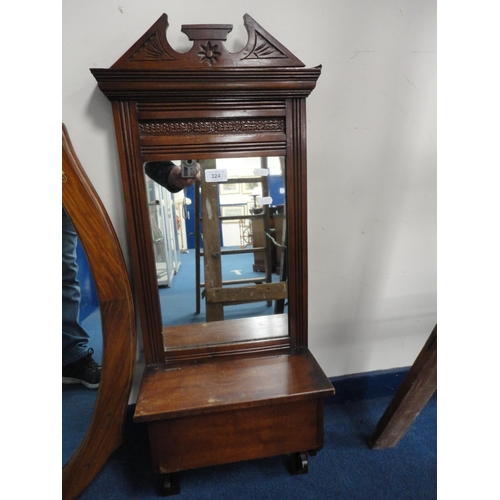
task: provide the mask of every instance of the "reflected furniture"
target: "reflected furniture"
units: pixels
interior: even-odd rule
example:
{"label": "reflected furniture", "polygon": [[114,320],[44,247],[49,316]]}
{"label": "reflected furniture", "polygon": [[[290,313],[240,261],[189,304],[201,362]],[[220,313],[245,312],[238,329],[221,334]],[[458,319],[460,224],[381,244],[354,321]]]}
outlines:
{"label": "reflected furniture", "polygon": [[[162,495],[179,493],[178,472],[189,469],[290,453],[292,473],[306,473],[310,455],[323,448],[323,401],[335,391],[308,348],[306,166],[306,100],[321,73],[321,67],[309,69],[248,14],[243,17],[249,40],[241,52],[231,53],[223,46],[232,25],[183,25],[182,30],[193,44],[190,50],[181,54],[172,48],[167,39],[168,18],[165,14],[108,69],[91,69],[99,87],[112,104],[128,224],[137,305],[142,331],[146,366],[138,396],[134,421],[147,424],[153,465],[161,480]],[[286,308],[278,307],[279,314],[224,320],[224,302],[231,300],[231,290],[215,285],[205,299],[217,306],[218,312],[201,324],[163,325],[145,187],[144,163],[151,161],[196,159],[199,163],[216,165],[216,159],[283,157],[286,206],[283,232],[286,236],[282,259],[286,267],[286,281],[278,283],[281,303],[286,296]],[[206,181],[202,187],[203,239],[208,242],[213,213],[208,201],[217,185]],[[211,276],[209,266],[220,266],[221,252],[204,247],[205,274]],[[268,299],[261,286],[277,288],[266,282],[240,292]],[[224,295],[225,300],[210,299]]]}
{"label": "reflected furniture", "polygon": [[73,148],[67,129],[62,125],[62,203],[74,225],[87,257],[94,281],[99,301],[103,337],[102,376],[90,425],[80,445],[62,469],[62,496],[64,500],[73,500],[89,485],[114,450],[121,444],[124,421],[130,393],[135,362],[136,344],[136,329],[132,293],[124,260],[117,237],[105,208],[85,172]]}
{"label": "reflected furniture", "polygon": [[[253,302],[271,302],[275,300],[284,300],[287,295],[287,284],[283,281],[273,283],[271,276],[271,243],[268,237],[260,248],[243,248],[224,250],[221,244],[221,222],[229,217],[219,216],[221,209],[219,201],[219,193],[221,186],[231,185],[240,187],[234,179],[229,179],[222,184],[206,181],[207,175],[211,169],[206,168],[206,162],[202,160],[201,181],[202,204],[201,217],[203,232],[204,281],[203,286],[206,299],[206,318],[207,322],[224,320],[224,306]],[[254,281],[255,286],[248,286],[247,280],[243,279],[223,280],[222,263],[226,255],[241,255],[245,253],[265,253],[268,257],[269,264],[266,268],[264,277]],[[258,219],[266,222],[261,228],[269,234],[269,205],[264,205],[261,210],[262,214],[247,216],[252,220]],[[217,162],[209,161],[207,166],[213,166]],[[266,175],[261,178],[267,180]],[[268,194],[264,188],[264,195]],[[267,185],[266,181],[262,184]]]}
{"label": "reflected furniture", "polygon": [[[200,302],[201,296],[207,296],[207,321],[223,319],[223,306],[233,303],[239,303],[264,300],[268,301],[285,299],[287,291],[284,286],[260,287],[264,291],[257,298],[255,294],[249,295],[247,291],[254,292],[256,288],[242,287],[236,291],[235,286],[251,283],[255,284],[272,283],[272,267],[273,245],[270,239],[264,236],[265,231],[270,232],[270,207],[266,205],[247,214],[244,206],[238,205],[236,209],[239,214],[233,215],[226,213],[231,209],[231,205],[225,205],[221,203],[219,194],[222,189],[209,189],[204,179],[202,169],[201,182],[196,184],[197,189],[203,190],[205,202],[210,201],[211,211],[201,210],[200,196],[196,196],[195,205],[195,216],[199,222],[197,226],[196,249],[196,295],[197,313],[200,313]],[[209,273],[201,283],[200,262],[210,252],[219,252],[222,260],[223,255],[231,255],[254,254],[254,259],[260,262],[260,267],[253,266],[253,270],[261,272],[265,275],[258,277],[223,280],[221,266],[205,266],[205,271]],[[224,239],[222,225],[232,222],[238,224],[240,235],[239,248],[222,249],[222,243]],[[229,178],[224,182],[224,186],[233,185],[240,191],[240,185],[251,182],[262,186],[263,196],[269,196],[267,176],[247,177]],[[230,292],[215,298],[215,293],[228,285],[232,286]],[[203,233],[209,239],[203,238],[203,250],[201,246],[201,227],[212,229]],[[219,214],[212,223],[209,219],[209,213]],[[261,170],[267,173],[269,171],[267,167]]]}
{"label": "reflected furniture", "polygon": [[[262,271],[281,275],[281,249],[284,243],[283,220],[283,215],[276,211],[270,214],[268,224],[270,234],[281,244],[271,246],[269,258],[261,253],[255,253],[253,269],[256,271]],[[254,247],[259,248],[268,244],[268,238],[266,238],[263,230],[264,222],[262,219],[256,219],[252,221],[252,233],[253,239],[252,243]]]}

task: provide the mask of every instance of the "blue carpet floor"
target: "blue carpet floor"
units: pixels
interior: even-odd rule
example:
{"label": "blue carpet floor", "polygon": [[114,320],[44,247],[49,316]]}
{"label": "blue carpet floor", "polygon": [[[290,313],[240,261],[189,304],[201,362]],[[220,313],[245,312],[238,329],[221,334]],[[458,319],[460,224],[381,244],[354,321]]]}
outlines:
{"label": "blue carpet floor", "polygon": [[[200,300],[200,314],[196,313],[195,253],[192,249],[189,253],[181,254],[181,265],[178,273],[173,278],[171,288],[163,287],[159,289],[160,301],[162,313],[162,320],[164,325],[188,324],[206,321],[205,300]],[[253,271],[254,255],[250,254],[224,255],[221,261],[222,267],[222,279],[225,281],[241,279],[259,279],[264,277],[265,273]],[[273,309],[264,302],[257,302],[224,307],[224,314],[225,319],[268,315],[273,313]],[[200,282],[204,281],[203,264],[202,258]],[[272,278],[273,282],[279,281],[279,276],[273,272]]]}
{"label": "blue carpet floor", "polygon": [[[367,440],[392,397],[388,396],[325,406],[325,446],[315,457],[310,457],[308,474],[291,476],[288,471],[288,455],[189,471],[180,473],[181,493],[176,498],[188,500],[213,499],[263,499],[379,500],[424,500],[437,498],[437,450],[436,427],[437,397],[435,394],[396,448],[372,451],[367,445]],[[81,500],[123,500],[134,499],[151,500],[160,498],[157,491],[158,481],[152,472],[146,426],[131,423],[131,407],[126,424],[124,443],[112,456],[93,482],[81,496]]]}

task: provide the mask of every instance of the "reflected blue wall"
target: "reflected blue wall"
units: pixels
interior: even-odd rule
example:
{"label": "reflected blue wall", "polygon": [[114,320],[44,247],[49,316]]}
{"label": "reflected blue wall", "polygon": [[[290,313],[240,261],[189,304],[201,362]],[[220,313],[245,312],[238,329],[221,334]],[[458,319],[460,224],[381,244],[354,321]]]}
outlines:
{"label": "reflected blue wall", "polygon": [[78,280],[80,284],[81,293],[80,316],[80,322],[86,318],[98,307],[99,303],[93,277],[84,251],[79,240],[78,239],[77,248]]}

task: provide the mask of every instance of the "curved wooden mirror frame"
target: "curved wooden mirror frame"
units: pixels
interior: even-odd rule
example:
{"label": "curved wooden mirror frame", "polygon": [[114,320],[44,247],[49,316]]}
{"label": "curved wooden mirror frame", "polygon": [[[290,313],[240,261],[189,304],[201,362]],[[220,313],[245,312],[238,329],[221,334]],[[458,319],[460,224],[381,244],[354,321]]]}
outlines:
{"label": "curved wooden mirror frame", "polygon": [[123,427],[131,387],[135,361],[136,337],[133,300],[127,272],[120,246],[111,222],[103,205],[80,163],[72,145],[66,128],[63,123],[62,132],[62,203],[73,222],[88,259],[93,276],[100,304],[103,337],[102,376],[94,410],[89,427],[80,445],[64,467],[62,477],[63,500],[75,499],[90,483],[116,448],[121,444]]}

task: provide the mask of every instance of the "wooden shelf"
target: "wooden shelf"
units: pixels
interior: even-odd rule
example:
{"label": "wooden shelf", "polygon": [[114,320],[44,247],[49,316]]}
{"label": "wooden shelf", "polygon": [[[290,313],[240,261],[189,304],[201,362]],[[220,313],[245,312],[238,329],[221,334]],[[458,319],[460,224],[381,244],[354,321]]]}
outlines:
{"label": "wooden shelf", "polygon": [[289,352],[291,341],[289,334],[288,315],[284,314],[271,314],[271,315],[222,321],[165,327],[163,333],[165,349],[164,362],[168,367],[191,361],[197,362],[205,358],[213,359],[218,357],[237,356],[250,356],[261,355],[266,352],[279,353]]}
{"label": "wooden shelf", "polygon": [[323,398],[334,394],[334,389],[314,358],[307,349],[295,354],[249,358],[216,360],[197,364],[188,364],[172,368],[162,365],[151,365],[146,367],[138,397],[134,418],[135,422],[148,422],[167,419],[187,415],[196,415],[236,409],[316,398]]}
{"label": "wooden shelf", "polygon": [[164,328],[165,350],[174,350],[214,346],[246,342],[255,342],[268,339],[288,338],[288,316],[284,314],[243,318],[205,323],[198,323],[186,325],[171,326]]}

